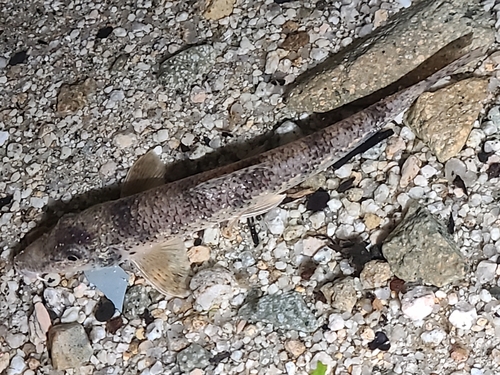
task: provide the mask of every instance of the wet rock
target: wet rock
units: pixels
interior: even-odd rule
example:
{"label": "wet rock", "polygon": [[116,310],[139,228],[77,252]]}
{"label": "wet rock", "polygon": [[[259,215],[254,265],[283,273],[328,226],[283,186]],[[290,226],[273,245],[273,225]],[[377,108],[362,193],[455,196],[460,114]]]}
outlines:
{"label": "wet rock", "polygon": [[416,321],[423,319],[432,313],[434,305],[435,296],[431,289],[425,287],[419,286],[406,293],[403,297],[401,301],[401,309],[404,314],[412,320]]}
{"label": "wet rock", "polygon": [[333,308],[338,310],[342,312],[351,312],[357,301],[357,292],[355,286],[355,279],[351,277],[347,277],[339,281],[336,281],[332,283],[328,283],[321,287],[321,291],[324,295],[327,301]]}
{"label": "wet rock", "polygon": [[382,245],[382,251],[393,272],[397,277],[406,281],[416,281],[421,280],[425,283],[438,286],[443,286],[462,279],[465,275],[466,265],[457,245],[448,233],[445,225],[433,217],[427,209],[414,204],[408,210],[403,220],[394,230]]}
{"label": "wet rock", "polygon": [[296,330],[306,332],[312,332],[317,329],[318,323],[314,315],[307,306],[301,295],[295,292],[282,293],[284,294],[267,295],[255,300],[250,301],[241,307],[238,313],[240,317],[252,322],[262,322],[274,324],[275,328],[289,330]]}
{"label": "wet rock", "polygon": [[235,0],[206,0],[205,5],[205,9],[203,15],[206,19],[213,20],[218,20],[225,17],[230,15],[233,11]]}
{"label": "wet rock", "polygon": [[197,344],[191,344],[190,346],[178,353],[177,358],[177,362],[182,373],[186,373],[186,374],[195,369],[202,369],[208,366],[209,364],[210,353],[205,349],[201,346]]}
{"label": "wet rock", "polygon": [[195,299],[194,304],[194,308],[199,311],[206,311],[216,306],[227,307],[231,299],[239,292],[236,280],[231,272],[220,267],[208,269],[202,270],[195,275],[193,277],[190,282],[190,287],[193,291],[193,295]]}
{"label": "wet rock", "polygon": [[61,86],[58,96],[57,101],[57,111],[64,114],[68,114],[73,113],[83,108],[87,105],[87,99],[89,95],[95,91],[96,87],[95,81],[91,78],[88,78],[82,82],[78,82],[73,84],[65,84]]}
{"label": "wet rock", "polygon": [[490,78],[469,78],[450,85],[437,91],[422,94],[406,113],[405,122],[422,140],[428,144],[440,162],[444,162],[458,154],[465,144],[475,121],[478,117],[488,93],[487,86]]}
{"label": "wet rock", "polygon": [[388,280],[393,276],[392,272],[388,263],[376,260],[374,260],[365,264],[363,269],[360,274],[360,280],[364,289],[372,289],[381,287],[386,285]]}
{"label": "wet rock", "polygon": [[129,289],[125,297],[124,308],[123,314],[127,319],[131,320],[137,318],[144,313],[144,312],[152,302],[149,296],[144,287],[140,286],[134,286]]}
{"label": "wet rock", "polygon": [[93,353],[92,347],[83,327],[79,324],[75,323],[70,323],[68,324],[62,324],[52,327],[49,331],[49,343],[52,362],[53,367],[57,370],[64,370],[72,368],[76,368],[89,361]]}
{"label": "wet rock", "polygon": [[168,89],[175,91],[188,92],[191,86],[202,81],[204,77],[212,68],[215,62],[216,56],[214,48],[209,45],[201,45],[191,47],[172,56],[161,63],[158,75],[161,83]]}
{"label": "wet rock", "polygon": [[[332,56],[306,75],[298,80],[296,85],[290,90],[288,97],[288,106],[298,111],[315,112],[325,112],[366,96],[398,80],[451,42],[469,33],[474,32],[471,48],[490,45],[494,42],[494,29],[488,24],[489,20],[478,2],[466,2],[459,0],[443,1],[423,0],[396,14],[386,25],[379,28],[366,39],[355,42],[337,54]],[[412,51],[403,55],[401,51]],[[331,82],[336,82],[333,90]],[[366,80],[367,75],[374,79]]]}

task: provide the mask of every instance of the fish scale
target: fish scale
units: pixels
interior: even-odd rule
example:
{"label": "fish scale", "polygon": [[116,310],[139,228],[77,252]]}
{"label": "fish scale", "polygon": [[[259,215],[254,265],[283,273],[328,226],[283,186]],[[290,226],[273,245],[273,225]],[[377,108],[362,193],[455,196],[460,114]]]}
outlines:
{"label": "fish scale", "polygon": [[[481,50],[474,50],[435,73],[427,79],[388,97],[358,113],[313,134],[256,156],[219,168],[177,181],[148,189],[145,185],[142,192],[92,207],[76,215],[63,216],[53,229],[18,254],[14,261],[16,269],[26,273],[68,272],[106,266],[128,259],[134,263],[145,278],[161,291],[168,294],[183,295],[186,289],[184,281],[189,273],[189,264],[183,242],[187,235],[225,221],[231,221],[265,212],[280,203],[284,197],[284,192],[329,167],[408,108],[419,96],[439,80],[485,53]],[[143,161],[144,169],[155,163],[155,155],[145,154],[151,161]],[[136,174],[144,177],[148,175],[137,166]],[[156,176],[163,169],[157,165],[152,177]],[[141,159],[135,164],[140,165]]]}

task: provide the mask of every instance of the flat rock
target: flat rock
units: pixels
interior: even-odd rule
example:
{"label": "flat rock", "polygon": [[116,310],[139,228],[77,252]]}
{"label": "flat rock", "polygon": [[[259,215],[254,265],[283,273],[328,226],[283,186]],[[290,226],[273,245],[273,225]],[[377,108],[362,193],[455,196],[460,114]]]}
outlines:
{"label": "flat rock", "polygon": [[346,277],[344,279],[323,285],[320,290],[324,295],[328,303],[330,303],[333,308],[338,310],[342,312],[351,312],[357,301],[357,293],[355,285],[355,280],[351,277]]}
{"label": "flat rock", "polygon": [[89,95],[95,91],[96,87],[95,80],[88,78],[82,82],[78,82],[73,84],[63,84],[60,89],[57,99],[57,111],[64,114],[68,114],[73,113],[83,108],[87,105],[87,99]]}
{"label": "flat rock", "polygon": [[201,346],[197,344],[192,344],[177,354],[177,362],[181,371],[186,374],[195,369],[203,369],[209,365],[209,361],[210,353],[205,349]]}
{"label": "flat rock", "polygon": [[447,231],[446,225],[435,219],[426,208],[413,204],[408,210],[404,218],[382,245],[382,252],[394,273],[397,277],[406,281],[414,282],[420,280],[427,284],[435,285],[440,287],[454,282],[463,279],[466,269],[465,259],[461,254],[457,245]]}
{"label": "flat rock", "polygon": [[244,319],[254,322],[262,322],[274,324],[275,328],[289,330],[296,330],[306,332],[312,332],[317,329],[318,323],[315,317],[306,304],[301,295],[295,292],[289,292],[277,295],[266,295],[256,300],[250,301],[241,307],[238,314]]}
{"label": "flat rock", "polygon": [[478,117],[488,93],[489,77],[478,78],[474,77],[457,82],[435,92],[423,93],[406,113],[405,122],[422,140],[428,144],[440,162],[444,162],[458,154],[465,144],[475,121]]}
{"label": "flat rock", "polygon": [[212,68],[215,62],[216,54],[214,48],[209,45],[197,45],[184,50],[168,58],[161,63],[158,76],[162,84],[168,89],[179,92],[188,92],[195,83],[200,83],[204,77]]}
{"label": "flat rock", "polygon": [[213,20],[218,20],[225,17],[230,15],[233,11],[235,0],[206,0],[205,7],[205,11],[204,9],[203,15],[206,19]]}
{"label": "flat rock", "polygon": [[89,361],[93,353],[91,345],[83,326],[77,323],[70,323],[68,324],[61,324],[51,327],[48,334],[49,336],[49,343],[52,362],[53,367],[57,370],[64,370],[72,368],[77,368]]}
{"label": "flat rock", "polygon": [[366,96],[400,79],[451,42],[474,31],[471,48],[493,44],[495,38],[494,30],[488,24],[488,20],[478,0],[465,2],[460,0],[423,0],[399,12],[386,24],[365,38],[357,40],[337,54],[333,55],[298,79],[296,83],[288,92],[288,107],[300,112],[325,112]]}

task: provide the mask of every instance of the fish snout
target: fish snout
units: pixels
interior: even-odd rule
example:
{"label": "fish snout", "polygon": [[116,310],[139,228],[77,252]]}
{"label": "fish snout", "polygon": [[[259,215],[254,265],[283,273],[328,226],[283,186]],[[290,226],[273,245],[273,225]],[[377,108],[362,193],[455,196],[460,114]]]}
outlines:
{"label": "fish snout", "polygon": [[31,244],[15,256],[13,260],[13,265],[15,270],[19,273],[24,276],[31,277],[35,277],[43,272],[43,268],[45,268],[48,261],[47,257],[43,255],[40,247],[36,242]]}

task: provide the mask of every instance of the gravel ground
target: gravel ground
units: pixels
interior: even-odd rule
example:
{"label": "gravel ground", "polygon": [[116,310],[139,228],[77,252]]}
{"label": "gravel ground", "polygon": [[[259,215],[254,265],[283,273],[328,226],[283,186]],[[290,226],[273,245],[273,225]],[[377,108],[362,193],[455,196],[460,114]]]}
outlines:
{"label": "gravel ground", "polygon": [[[499,134],[500,116],[494,106],[486,120],[476,122],[466,147],[451,161],[440,163],[425,144],[400,122],[392,125],[396,135],[338,169],[321,174],[298,192],[323,187],[330,195],[318,211],[308,210],[311,198],[299,198],[255,220],[260,243],[255,247],[249,226],[241,222],[236,236],[228,239],[218,227],[187,239],[195,266],[194,295],[187,299],[164,299],[124,264],[131,277],[123,315],[106,316],[101,294],[80,274],[54,277],[46,282],[22,279],[8,262],[20,239],[41,222],[116,194],[115,189],[137,157],[154,148],[168,165],[193,165],[207,154],[261,136],[285,119],[298,117],[282,103],[283,85],[294,81],[297,76],[410,4],[405,1],[317,1],[307,2],[237,1],[231,15],[214,21],[217,10],[203,13],[198,3],[157,1],[19,1],[2,4],[0,19],[0,81],[3,94],[0,98],[0,218],[2,271],[0,277],[0,373],[13,374],[308,374],[323,363],[331,374],[500,374],[500,282],[499,278],[500,226],[498,219],[498,177],[478,157],[484,138]],[[410,198],[417,200],[443,223],[453,214],[456,241],[469,266],[465,278],[444,287],[427,287],[415,283],[401,286],[383,261],[369,264],[376,270],[360,275],[354,262],[341,251],[346,243],[331,244],[327,238],[358,238],[375,244],[384,226],[399,222]],[[52,359],[59,348],[81,338],[77,351],[83,357],[75,370],[54,370],[45,334],[47,319],[75,330],[74,336],[52,332]],[[177,68],[160,63],[191,44],[212,46],[200,48],[198,72],[186,72],[181,61]],[[285,40],[287,28],[308,32],[294,61],[281,57],[278,47]],[[388,169],[404,155],[413,155],[417,168],[405,189],[400,186],[401,169]],[[468,170],[467,191],[447,183],[446,166]],[[263,316],[239,308],[254,294],[285,297],[259,301]],[[500,162],[500,146],[492,142],[488,165]],[[354,176],[356,187],[339,193],[339,184]],[[273,321],[271,309],[297,309]],[[177,168],[167,177],[172,179],[189,172]],[[328,283],[334,279],[343,280],[340,288]],[[490,0],[483,5],[489,10],[495,4]],[[362,197],[369,198],[370,204],[360,204]]]}

